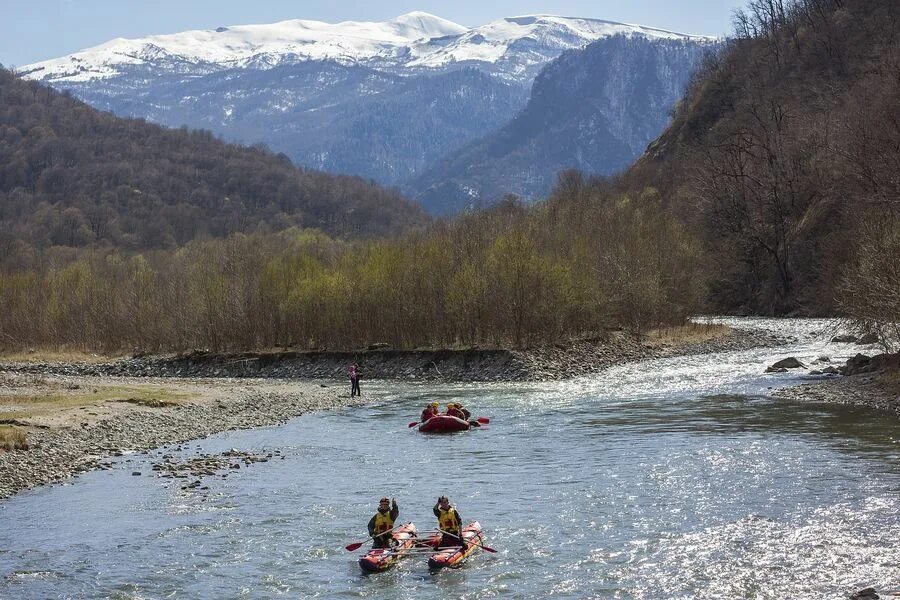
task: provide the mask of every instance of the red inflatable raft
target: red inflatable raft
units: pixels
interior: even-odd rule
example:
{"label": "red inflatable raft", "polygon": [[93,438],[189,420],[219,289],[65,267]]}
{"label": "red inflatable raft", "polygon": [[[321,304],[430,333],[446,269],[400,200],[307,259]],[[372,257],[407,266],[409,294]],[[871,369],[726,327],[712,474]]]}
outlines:
{"label": "red inflatable raft", "polygon": [[[436,569],[459,566],[462,562],[478,549],[480,545],[484,543],[484,535],[481,525],[476,521],[465,526],[462,531],[462,536],[468,546],[463,550],[461,546],[455,546],[438,549],[435,554],[431,555],[428,562],[430,568]],[[428,540],[436,547],[439,542],[440,537],[436,536]]]}
{"label": "red inflatable raft", "polygon": [[400,527],[393,532],[392,536],[399,544],[392,549],[386,549],[380,548],[371,550],[358,560],[361,569],[366,572],[379,572],[387,570],[395,564],[405,555],[407,550],[413,548],[418,540],[416,536],[416,528],[413,523],[409,523]]}
{"label": "red inflatable raft", "polygon": [[445,415],[437,415],[418,425],[419,432],[432,433],[445,433],[463,431],[470,429],[471,425],[466,421],[453,416]]}

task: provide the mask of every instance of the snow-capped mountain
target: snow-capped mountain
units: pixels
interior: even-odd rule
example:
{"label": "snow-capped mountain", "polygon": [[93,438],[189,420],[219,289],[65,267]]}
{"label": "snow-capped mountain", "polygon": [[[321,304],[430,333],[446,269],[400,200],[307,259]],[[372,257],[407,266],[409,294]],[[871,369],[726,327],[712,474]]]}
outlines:
{"label": "snow-capped mountain", "polygon": [[342,63],[378,67],[433,69],[478,65],[518,77],[551,60],[566,50],[578,48],[598,39],[615,35],[639,35],[654,39],[682,39],[702,41],[710,38],[675,33],[663,30],[600,20],[539,15],[505,18],[480,27],[468,28],[425,12],[412,12],[384,22],[344,22],[333,24],[308,20],[290,20],[272,24],[223,27],[135,39],[118,38],[97,46],[66,56],[32,64],[19,69],[22,75],[57,85],[112,78],[126,74],[130,67],[163,62],[167,64],[180,63],[183,69],[193,64],[202,74],[212,69],[263,68],[312,60],[330,60]]}
{"label": "snow-capped mountain", "polygon": [[548,15],[525,16],[505,18],[465,32],[443,47],[429,50],[409,62],[409,66],[444,68],[451,65],[483,63],[493,65],[495,70],[513,77],[534,76],[540,68],[567,50],[581,48],[594,41],[613,36],[639,36],[650,39],[676,39],[710,43],[714,38],[676,33],[659,29],[595,19],[560,17]]}
{"label": "snow-capped mountain", "polygon": [[174,127],[185,125],[210,130],[226,139],[250,144],[264,143],[304,167],[364,176],[389,185],[407,184],[443,157],[510,121],[527,103],[532,83],[541,70],[565,51],[578,50],[595,41],[614,37],[659,43],[676,41],[695,46],[709,46],[715,39],[594,19],[537,15],[506,18],[472,29],[423,12],[413,12],[382,23],[348,21],[334,24],[305,20],[290,20],[272,24],[234,26],[133,39],[118,39],[71,55],[19,68],[21,76],[67,90],[97,108]]}
{"label": "snow-capped mountain", "polygon": [[382,23],[360,22],[344,22],[336,24],[297,19],[270,24],[221,27],[214,30],[197,30],[137,39],[116,39],[74,54],[26,66],[20,71],[28,77],[56,83],[110,78],[126,73],[129,67],[161,60],[176,60],[205,69],[215,66],[225,69],[240,68],[269,68],[286,63],[313,60],[330,60],[350,64],[401,64],[410,60],[412,51],[428,52],[430,39],[463,35],[467,28],[429,14],[413,12]]}

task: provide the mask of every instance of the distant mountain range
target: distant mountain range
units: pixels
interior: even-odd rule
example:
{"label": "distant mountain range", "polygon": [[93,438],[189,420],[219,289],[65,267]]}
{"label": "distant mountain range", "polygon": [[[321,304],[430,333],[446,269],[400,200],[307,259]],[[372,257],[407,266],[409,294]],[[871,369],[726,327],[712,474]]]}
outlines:
{"label": "distant mountain range", "polygon": [[[429,197],[429,205],[438,212],[451,212],[461,201],[435,193],[435,176],[446,171],[446,163],[460,164],[460,152],[471,152],[469,146],[492,131],[527,128],[537,105],[528,101],[533,81],[544,68],[562,54],[601,40],[611,41],[608,62],[646,68],[661,88],[683,88],[683,74],[694,67],[700,48],[708,48],[716,39],[600,20],[539,15],[507,18],[471,29],[426,13],[413,12],[382,23],[348,22],[333,24],[301,20],[194,31],[129,40],[119,39],[71,55],[19,68],[20,75],[68,90],[97,108],[175,127],[184,125],[210,130],[226,139],[250,144],[263,143],[302,166],[371,178],[383,184],[397,185],[413,196]],[[663,127],[672,102],[668,94],[645,103],[648,134],[619,140],[612,125],[609,149],[599,152],[597,160],[575,161],[560,157],[544,169],[578,166],[605,174],[626,165]],[[531,178],[528,169],[546,158],[539,152],[504,164],[515,171],[503,176],[510,182]],[[630,45],[665,47],[668,58],[661,63],[633,62]],[[529,197],[547,189],[543,184],[508,189]],[[634,85],[608,85],[609,94],[629,93]],[[496,185],[481,186],[485,201],[492,201]],[[629,105],[629,99],[616,97],[604,101],[610,106]],[[645,75],[606,69],[636,81]],[[597,86],[575,86],[576,93],[593,93]],[[616,158],[603,163],[602,154]]]}

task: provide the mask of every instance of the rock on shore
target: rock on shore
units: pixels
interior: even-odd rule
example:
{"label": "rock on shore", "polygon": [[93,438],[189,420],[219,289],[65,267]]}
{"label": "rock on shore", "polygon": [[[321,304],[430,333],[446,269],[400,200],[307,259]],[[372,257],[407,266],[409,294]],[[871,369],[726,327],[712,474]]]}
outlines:
{"label": "rock on shore", "polygon": [[881,378],[874,376],[868,377],[851,377],[813,384],[809,384],[776,390],[773,395],[780,398],[803,401],[836,403],[843,404],[865,406],[876,409],[893,412],[900,416],[900,390],[896,384],[886,384]]}

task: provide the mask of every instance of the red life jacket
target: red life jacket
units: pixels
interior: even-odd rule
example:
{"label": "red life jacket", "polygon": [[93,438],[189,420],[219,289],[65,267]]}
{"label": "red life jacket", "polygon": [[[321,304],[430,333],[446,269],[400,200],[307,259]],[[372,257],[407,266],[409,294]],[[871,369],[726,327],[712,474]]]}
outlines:
{"label": "red life jacket", "polygon": [[465,420],[465,414],[460,410],[456,408],[452,408],[448,410],[446,414],[450,416],[456,417],[460,419]]}
{"label": "red life jacket", "polygon": [[431,417],[436,416],[437,412],[434,407],[428,406],[422,411],[420,421],[424,422],[430,419]]}

